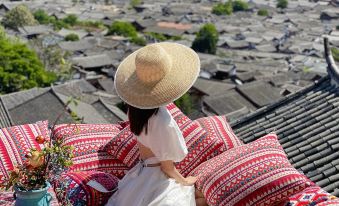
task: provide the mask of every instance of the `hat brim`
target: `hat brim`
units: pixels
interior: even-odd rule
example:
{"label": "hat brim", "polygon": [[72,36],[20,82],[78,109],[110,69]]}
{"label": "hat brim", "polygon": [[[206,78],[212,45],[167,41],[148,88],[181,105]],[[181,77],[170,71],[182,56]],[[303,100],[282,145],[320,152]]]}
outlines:
{"label": "hat brim", "polygon": [[177,43],[162,42],[160,43],[155,43],[162,47],[172,59],[172,67],[169,73],[165,75],[163,79],[153,84],[146,85],[137,79],[135,61],[136,55],[140,49],[135,51],[123,60],[116,72],[114,82],[117,93],[123,101],[132,106],[142,109],[148,109],[157,108],[168,104],[179,98],[189,90],[199,76],[200,68],[200,64],[199,55],[190,48]]}

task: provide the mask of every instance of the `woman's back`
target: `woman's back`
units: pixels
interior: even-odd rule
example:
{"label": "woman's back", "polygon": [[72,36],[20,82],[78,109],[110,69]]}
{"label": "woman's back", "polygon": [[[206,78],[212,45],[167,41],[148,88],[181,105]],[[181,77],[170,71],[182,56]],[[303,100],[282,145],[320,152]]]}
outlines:
{"label": "woman's back", "polygon": [[151,149],[145,146],[139,142],[138,142],[140,157],[140,159],[145,160],[152,157],[156,157],[155,156]]}

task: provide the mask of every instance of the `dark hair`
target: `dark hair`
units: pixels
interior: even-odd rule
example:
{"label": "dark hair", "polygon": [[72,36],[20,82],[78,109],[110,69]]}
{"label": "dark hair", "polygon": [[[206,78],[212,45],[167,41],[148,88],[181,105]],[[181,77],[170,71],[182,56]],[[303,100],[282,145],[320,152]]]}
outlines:
{"label": "dark hair", "polygon": [[145,130],[145,134],[147,134],[148,128],[148,121],[152,115],[157,114],[157,113],[159,109],[158,108],[152,109],[141,109],[128,105],[128,117],[129,119],[131,132],[136,135],[140,135],[144,128]]}

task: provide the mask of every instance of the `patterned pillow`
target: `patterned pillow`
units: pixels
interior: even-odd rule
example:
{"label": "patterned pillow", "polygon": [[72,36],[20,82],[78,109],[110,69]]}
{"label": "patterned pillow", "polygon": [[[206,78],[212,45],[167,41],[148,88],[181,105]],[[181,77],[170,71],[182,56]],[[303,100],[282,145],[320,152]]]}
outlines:
{"label": "patterned pillow", "polygon": [[332,199],[326,201],[318,204],[315,206],[338,206],[339,204],[339,199],[335,197],[332,197]]}
{"label": "patterned pillow", "polygon": [[223,147],[220,151],[216,151],[216,155],[220,154],[221,153],[234,147],[237,147],[243,145],[242,141],[236,136],[228,122],[226,116],[208,116],[210,117],[206,117],[200,118],[196,120],[200,125],[203,128],[207,131],[208,135],[214,138],[215,138],[219,139],[217,140],[223,143]]}
{"label": "patterned pillow", "polygon": [[318,205],[318,204],[335,198],[335,197],[318,186],[314,184],[314,186],[309,187],[300,192],[289,197],[287,201],[282,205],[286,206],[307,206]]}
{"label": "patterned pillow", "polygon": [[0,129],[0,184],[9,177],[9,172],[13,170],[14,166],[17,165],[23,164],[24,160],[26,159],[25,156],[30,150],[30,148],[35,148],[39,151],[43,145],[39,145],[35,140],[36,136],[41,135],[47,137],[49,136],[48,129],[48,121],[40,121],[33,124],[29,124],[21,125],[5,128]]}
{"label": "patterned pillow", "polygon": [[[177,168],[184,177],[197,166],[211,157],[215,155],[216,151],[220,151],[223,146],[223,142],[211,136],[208,136],[206,131],[196,122],[191,120],[185,115],[172,103],[167,106],[167,108],[178,125],[183,134],[188,150],[188,154],[185,159],[176,165]],[[139,154],[136,137],[131,132],[129,127],[126,127],[115,137],[107,144],[105,145],[104,150],[121,161],[128,166],[132,167],[138,162]]]}
{"label": "patterned pillow", "polygon": [[113,175],[101,172],[91,171],[84,171],[80,172],[70,172],[65,174],[57,181],[54,184],[55,191],[58,199],[61,205],[69,205],[68,203],[75,206],[90,206],[105,205],[105,204],[113,193],[114,192],[106,193],[100,192],[89,186],[86,184],[91,180],[95,180],[103,186],[109,191],[114,190],[118,185],[119,179]]}
{"label": "patterned pillow", "polygon": [[251,143],[231,149],[211,159],[197,167],[190,175],[199,176],[196,183],[197,189],[201,190],[206,198],[208,204],[212,206],[216,205],[220,206],[225,205],[276,205],[283,201],[290,196],[300,191],[309,186],[314,184],[296,170],[289,162],[283,149],[279,143],[275,134],[269,134]]}
{"label": "patterned pillow", "polygon": [[119,178],[123,177],[125,173],[129,168],[125,165],[119,160],[110,155],[106,152],[99,149],[108,142],[113,137],[120,132],[120,125],[110,124],[76,124],[78,125],[70,124],[61,124],[56,126],[54,130],[56,138],[64,138],[64,145],[73,145],[74,147],[73,153],[74,157],[73,160],[73,164],[70,168],[70,171],[86,171],[93,170],[107,172],[113,174]]}

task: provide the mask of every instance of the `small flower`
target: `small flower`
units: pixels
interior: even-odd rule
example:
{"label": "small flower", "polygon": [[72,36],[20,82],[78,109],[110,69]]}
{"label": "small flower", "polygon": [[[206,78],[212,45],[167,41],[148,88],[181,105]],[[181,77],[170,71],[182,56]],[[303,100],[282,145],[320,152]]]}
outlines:
{"label": "small flower", "polygon": [[31,156],[32,157],[28,158],[28,162],[31,167],[36,168],[43,165],[44,163],[44,156],[40,153],[42,152],[37,151],[33,151],[32,153],[31,151]]}

